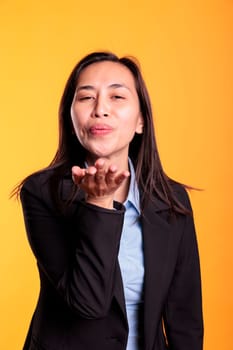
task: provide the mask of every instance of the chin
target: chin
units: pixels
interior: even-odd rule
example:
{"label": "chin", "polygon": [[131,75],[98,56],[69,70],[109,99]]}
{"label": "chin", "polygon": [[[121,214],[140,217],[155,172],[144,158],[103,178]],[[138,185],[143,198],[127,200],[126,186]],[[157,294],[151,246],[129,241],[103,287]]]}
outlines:
{"label": "chin", "polygon": [[88,152],[88,157],[93,160],[95,161],[96,160],[100,158],[108,158],[110,156],[109,152],[102,150],[91,150],[89,151]]}

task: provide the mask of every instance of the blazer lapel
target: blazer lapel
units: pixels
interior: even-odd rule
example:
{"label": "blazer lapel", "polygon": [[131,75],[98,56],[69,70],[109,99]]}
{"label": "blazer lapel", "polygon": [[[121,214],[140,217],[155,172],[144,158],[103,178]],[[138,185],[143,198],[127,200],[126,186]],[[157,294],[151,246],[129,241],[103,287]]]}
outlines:
{"label": "blazer lapel", "polygon": [[154,203],[150,202],[145,209],[142,219],[142,225],[144,244],[144,257],[145,273],[144,296],[144,331],[145,349],[151,349],[153,340],[155,335],[156,324],[161,316],[162,308],[167,264],[169,257],[169,245],[171,232],[169,224],[166,219],[169,208],[164,202],[158,200]]}

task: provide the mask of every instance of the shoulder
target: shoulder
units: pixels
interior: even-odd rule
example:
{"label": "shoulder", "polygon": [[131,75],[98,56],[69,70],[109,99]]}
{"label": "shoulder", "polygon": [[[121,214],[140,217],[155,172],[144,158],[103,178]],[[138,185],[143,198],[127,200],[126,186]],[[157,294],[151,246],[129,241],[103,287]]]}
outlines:
{"label": "shoulder", "polygon": [[[71,190],[72,182],[71,174],[65,173],[56,168],[47,168],[40,171],[34,173],[28,176],[23,182],[20,193],[20,198],[22,198],[29,194],[34,197],[39,197],[49,201],[53,198],[57,197],[58,198],[62,195],[64,184],[67,183],[66,179],[70,179],[68,180],[70,190]],[[69,188],[65,185],[66,190]]]}
{"label": "shoulder", "polygon": [[[20,197],[22,204],[29,203],[36,203],[50,208],[60,213],[64,214],[66,205],[68,202],[73,204],[77,203],[78,200],[82,198],[81,194],[76,193],[76,189],[74,189],[74,184],[72,180],[71,173],[67,171],[63,171],[57,168],[49,168],[37,172],[30,175],[24,180],[20,193]],[[71,212],[75,206],[69,205],[67,210]]]}
{"label": "shoulder", "polygon": [[36,193],[40,192],[43,187],[47,187],[49,186],[49,182],[52,177],[54,174],[54,170],[52,169],[44,169],[46,170],[39,171],[28,176],[23,182],[23,184],[21,190],[21,194],[26,191]]}
{"label": "shoulder", "polygon": [[23,208],[34,207],[34,208],[45,207],[49,207],[54,208],[51,192],[51,180],[53,176],[54,172],[52,169],[45,169],[32,174],[27,177],[23,182],[20,192],[20,198]]}

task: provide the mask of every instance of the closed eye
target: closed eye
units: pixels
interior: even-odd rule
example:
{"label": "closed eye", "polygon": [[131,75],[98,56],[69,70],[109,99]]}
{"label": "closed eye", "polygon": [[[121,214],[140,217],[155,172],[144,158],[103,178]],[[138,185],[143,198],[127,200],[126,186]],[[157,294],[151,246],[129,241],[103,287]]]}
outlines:
{"label": "closed eye", "polygon": [[119,95],[114,95],[113,98],[116,99],[124,99],[124,97]]}
{"label": "closed eye", "polygon": [[77,98],[79,99],[77,100],[81,101],[90,100],[95,98],[92,96],[81,96]]}

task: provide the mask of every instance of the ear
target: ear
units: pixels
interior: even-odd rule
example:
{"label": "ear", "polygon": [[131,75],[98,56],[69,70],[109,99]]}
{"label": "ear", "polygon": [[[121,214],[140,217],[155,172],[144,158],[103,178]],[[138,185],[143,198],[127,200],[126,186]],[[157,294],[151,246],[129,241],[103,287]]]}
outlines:
{"label": "ear", "polygon": [[141,134],[143,133],[144,121],[143,117],[141,113],[141,111],[138,118],[136,129],[135,131],[137,134]]}

